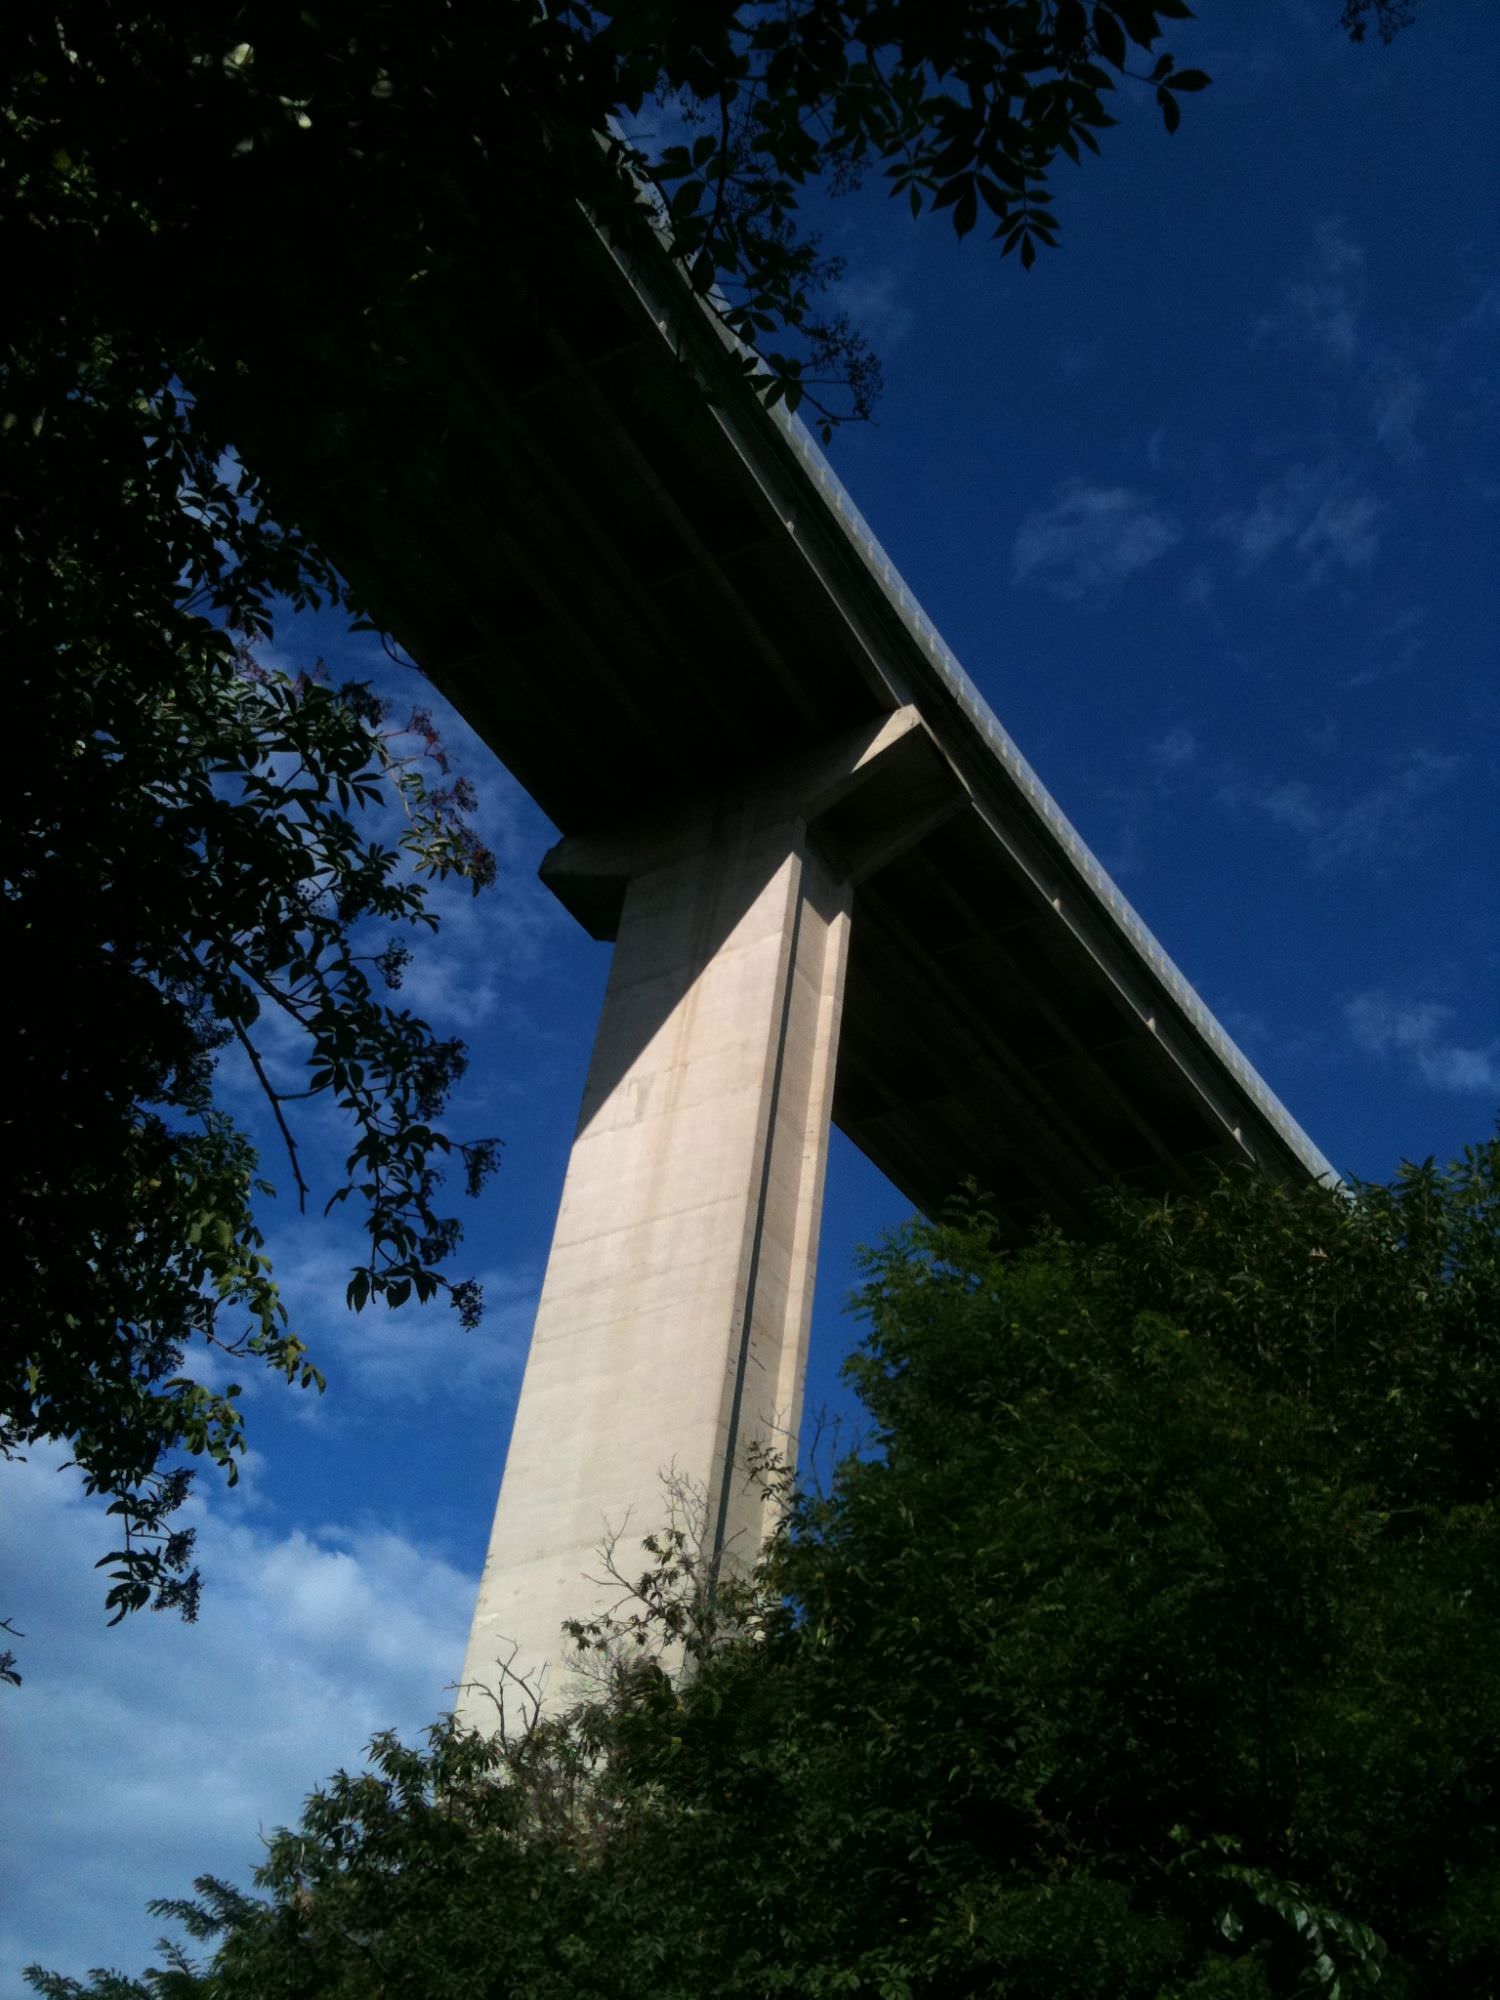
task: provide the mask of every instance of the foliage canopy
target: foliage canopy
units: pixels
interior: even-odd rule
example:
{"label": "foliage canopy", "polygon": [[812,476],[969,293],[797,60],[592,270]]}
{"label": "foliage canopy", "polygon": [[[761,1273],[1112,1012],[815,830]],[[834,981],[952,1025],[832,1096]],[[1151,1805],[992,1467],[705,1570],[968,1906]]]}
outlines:
{"label": "foliage canopy", "polygon": [[[687,1546],[665,1536],[632,1610],[582,1636],[598,1646],[599,1689],[565,1718],[537,1724],[508,1701],[508,1730],[492,1743],[439,1725],[424,1751],[379,1738],[369,1772],[339,1775],[268,1848],[257,1898],[205,1880],[196,1901],[156,1906],[215,1954],[196,1971],[184,1955],[142,1982],[32,1980],[48,2000],[398,1996],[867,1996],[871,1999],[1336,2000],[1374,1989],[1402,2000],[1494,1991],[1500,1978],[1499,1486],[1491,1443],[1500,1408],[1500,1145],[1490,1142],[1444,1174],[1430,1165],[1349,1194],[1236,1179],[1192,1203],[1116,1203],[1106,1239],[1002,1252],[982,1208],[901,1232],[870,1256],[860,1304],[868,1329],[850,1369],[873,1426],[869,1449],[838,1464],[826,1493],[797,1500],[757,1575],[706,1604]],[[664,1635],[687,1648],[688,1672],[669,1675],[656,1652]]]}

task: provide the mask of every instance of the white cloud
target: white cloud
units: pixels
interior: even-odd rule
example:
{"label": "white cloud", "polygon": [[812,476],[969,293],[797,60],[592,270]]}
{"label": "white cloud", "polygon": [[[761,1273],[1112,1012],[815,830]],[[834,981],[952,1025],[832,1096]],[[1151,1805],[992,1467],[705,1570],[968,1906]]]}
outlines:
{"label": "white cloud", "polygon": [[1364,252],[1347,233],[1341,220],[1329,217],[1316,227],[1313,245],[1296,280],[1288,286],[1279,309],[1259,322],[1258,337],[1272,336],[1315,346],[1336,362],[1349,362],[1357,356],[1361,341],[1359,318],[1364,292],[1363,276]]}
{"label": "white cloud", "polygon": [[1374,496],[1357,488],[1345,487],[1333,490],[1318,499],[1296,542],[1297,552],[1306,559],[1309,579],[1316,579],[1335,559],[1349,569],[1365,568],[1374,557],[1380,540],[1375,524],[1384,510]]}
{"label": "white cloud", "polygon": [[1252,812],[1305,839],[1311,864],[1319,870],[1351,863],[1377,863],[1408,856],[1420,849],[1428,832],[1432,805],[1446,795],[1465,758],[1418,748],[1379,783],[1342,801],[1320,793],[1301,780],[1258,785],[1241,782],[1221,787],[1220,802],[1232,810]]}
{"label": "white cloud", "polygon": [[1162,737],[1148,747],[1148,758],[1158,772],[1165,773],[1183,769],[1196,761],[1199,749],[1198,741],[1192,730],[1184,724],[1176,724]]}
{"label": "white cloud", "polygon": [[15,1608],[23,1632],[24,1687],[7,1695],[12,1738],[0,1811],[9,1861],[0,1939],[0,1992],[19,1992],[19,1967],[30,1959],[77,1976],[95,1964],[139,1971],[163,1926],[144,1912],[148,1896],[188,1894],[193,1876],[208,1871],[245,1882],[258,1857],[258,1834],[297,1820],[304,1795],[339,1766],[358,1765],[371,1734],[390,1725],[411,1737],[450,1703],[476,1584],[434,1553],[393,1532],[354,1532],[333,1524],[281,1535],[253,1522],[231,1496],[190,1503],[209,1589],[197,1625],[141,1615],[106,1630],[93,1563],[102,1527],[98,1505],[81,1500],[75,1476],[37,1458],[4,1468],[6,1535],[28,1553],[29,1601]]}
{"label": "white cloud", "polygon": [[1242,572],[1253,572],[1275,557],[1291,561],[1307,586],[1319,582],[1335,563],[1353,571],[1368,566],[1379,548],[1382,503],[1356,480],[1330,466],[1298,465],[1261,488],[1251,508],[1222,516],[1215,531],[1236,550]]}
{"label": "white cloud", "polygon": [[1096,487],[1076,481],[1063,488],[1052,507],[1028,514],[1017,532],[1012,555],[1013,581],[1035,580],[1059,596],[1071,599],[1115,585],[1155,562],[1181,539],[1181,529],[1143,496],[1125,487]]}
{"label": "white cloud", "polygon": [[907,337],[914,323],[913,311],[898,295],[899,280],[894,269],[887,265],[845,274],[832,287],[829,295],[835,307],[845,313],[880,353],[890,353]]}
{"label": "white cloud", "polygon": [[424,1306],[409,1304],[396,1314],[377,1304],[358,1315],[345,1314],[327,1349],[330,1365],[350,1378],[359,1392],[373,1399],[418,1401],[454,1397],[469,1407],[493,1401],[502,1392],[514,1395],[525,1359],[539,1291],[539,1276],[489,1270],[478,1273],[485,1296],[485,1317],[477,1328],[463,1328],[446,1298]]}
{"label": "white cloud", "polygon": [[1425,630],[1427,611],[1425,606],[1410,604],[1376,627],[1358,668],[1344,677],[1343,686],[1350,692],[1406,673],[1417,663],[1427,649]]}
{"label": "white cloud", "polygon": [[442,926],[435,935],[416,932],[411,937],[412,957],[391,1000],[431,1020],[441,1031],[468,1036],[494,1016],[505,995],[546,969],[549,951],[571,920],[553,895],[535,878],[534,864],[521,876],[509,871],[476,898],[463,884],[440,884],[428,893]]}
{"label": "white cloud", "polygon": [[1287,287],[1279,308],[1257,324],[1256,339],[1271,337],[1291,346],[1310,347],[1350,376],[1352,392],[1378,443],[1398,458],[1407,459],[1417,454],[1416,420],[1428,396],[1427,382],[1409,357],[1388,343],[1376,343],[1368,336],[1362,319],[1366,294],[1363,249],[1349,235],[1341,219],[1321,221],[1297,279]]}
{"label": "white cloud", "polygon": [[1292,831],[1311,837],[1319,836],[1336,816],[1328,807],[1316,801],[1310,787],[1302,782],[1289,781],[1270,787],[1253,798],[1253,804],[1266,818]]}
{"label": "white cloud", "polygon": [[[329,1400],[341,1406],[350,1391],[379,1403],[399,1399],[421,1404],[438,1397],[456,1397],[471,1407],[514,1391],[524,1360],[540,1287],[540,1273],[532,1268],[480,1268],[476,1273],[485,1293],[485,1316],[477,1328],[465,1329],[444,1295],[425,1305],[411,1299],[396,1312],[376,1301],[357,1314],[346,1306],[346,1287],[364,1244],[355,1228],[327,1224],[305,1230],[288,1229],[275,1244],[276,1274],[295,1327],[308,1342],[311,1358],[329,1378]],[[305,1422],[323,1421],[324,1399],[298,1392],[288,1407]],[[454,1276],[476,1271],[461,1250],[454,1262]],[[255,1370],[240,1376],[249,1389]],[[189,1362],[196,1375],[197,1350]]]}
{"label": "white cloud", "polygon": [[1377,441],[1399,459],[1408,459],[1417,455],[1419,448],[1416,433],[1416,421],[1428,398],[1428,388],[1424,379],[1412,368],[1391,355],[1385,355],[1372,365],[1370,380],[1372,421]]}
{"label": "white cloud", "polygon": [[1433,1002],[1400,1002],[1376,990],[1356,996],[1344,1008],[1346,1024],[1357,1047],[1373,1055],[1409,1058],[1427,1085],[1445,1092],[1494,1096],[1500,1092],[1500,1037],[1485,1046],[1466,1046],[1452,1039],[1446,1032],[1455,1014],[1451,1007]]}

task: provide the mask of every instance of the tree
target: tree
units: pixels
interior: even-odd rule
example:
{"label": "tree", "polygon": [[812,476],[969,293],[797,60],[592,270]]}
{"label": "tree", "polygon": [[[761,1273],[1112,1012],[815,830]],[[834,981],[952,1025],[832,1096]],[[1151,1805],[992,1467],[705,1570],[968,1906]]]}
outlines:
{"label": "tree", "polygon": [[[362,961],[398,968],[365,926],[429,920],[420,893],[351,816],[391,777],[413,819],[401,845],[418,871],[487,873],[463,827],[465,796],[402,759],[366,692],[262,673],[254,658],[277,606],[348,600],[335,570],[234,449],[254,408],[293,404],[309,355],[332,356],[352,395],[393,398],[416,449],[442,420],[442,389],[410,364],[402,335],[412,316],[473,286],[475,240],[544,256],[558,215],[581,203],[620,229],[658,228],[699,299],[755,350],[743,364],[768,399],[809,400],[825,429],[870,407],[875,369],[853,329],[819,302],[833,267],[796,225],[800,189],[879,172],[914,209],[945,210],[961,235],[983,218],[1024,264],[1056,238],[1049,181],[1058,159],[1096,151],[1116,78],[1136,80],[1174,129],[1180,97],[1208,81],[1156,47],[1184,0],[827,0],[682,7],[513,0],[482,9],[334,3],[298,10],[247,0],[206,26],[190,8],[142,4],[117,17],[77,0],[17,0],[0,27],[0,245],[8,286],[0,332],[7,650],[26,776],[9,801],[5,924],[30,973],[21,991],[28,1082],[13,1103],[13,1155],[24,1162],[11,1314],[26,1336],[2,1380],[0,1452],[62,1437],[122,1523],[109,1604],[194,1605],[189,1539],[168,1527],[195,1453],[230,1467],[242,1434],[234,1404],[181,1371],[195,1339],[228,1339],[299,1381],[312,1369],[283,1318],[254,1217],[260,1170],[214,1088],[215,1051],[235,1042],[262,1077],[300,1179],[285,1103],[260,1054],[255,1010],[271,1005],[307,1036],[307,1092],[336,1099],[352,1126],[346,1195],[363,1203],[370,1253],[350,1282],[353,1304],[431,1293],[457,1231],[434,1206],[437,1166],[453,1145],[433,1124],[463,1057],[375,994]],[[460,1152],[474,1182],[495,1158],[484,1146]],[[665,142],[644,137],[647,104],[664,106]],[[340,412],[315,413],[334,456]],[[1404,10],[1375,0],[1382,31]]]}
{"label": "tree", "polygon": [[[422,1751],[380,1738],[370,1772],[338,1776],[268,1848],[256,1898],[206,1880],[196,1900],[156,1906],[215,1954],[135,1983],[32,1981],[51,2000],[187,1996],[585,1996],[746,1994],[1191,2000],[1488,1993],[1500,1978],[1500,1693],[1495,1680],[1500,1486],[1490,1445],[1500,1408],[1500,1142],[1441,1172],[1429,1165],[1351,1192],[1234,1179],[1193,1202],[1114,1202],[1101,1240],[1001,1250],[982,1206],[900,1232],[868,1258],[853,1378],[875,1427],[869,1448],[837,1466],[826,1494],[799,1499],[755,1578],[708,1601],[683,1540],[664,1536],[633,1610],[581,1632],[605,1666],[599,1697],[548,1723],[509,1699],[492,1740],[439,1725]],[[688,1650],[689,1671],[669,1674],[654,1655],[664,1625]]]}
{"label": "tree", "polygon": [[[246,1134],[212,1098],[212,1063],[224,1046],[242,1049],[278,1124],[299,1205],[310,1195],[293,1126],[298,1099],[334,1097],[352,1130],[346,1180],[327,1201],[361,1200],[369,1250],[350,1280],[351,1304],[448,1291],[466,1324],[479,1316],[478,1287],[438,1269],[460,1239],[457,1221],[439,1213],[440,1161],[454,1153],[473,1193],[494,1165],[494,1141],[454,1143],[431,1123],[464,1067],[463,1049],[384,997],[410,953],[391,928],[432,924],[421,876],[466,872],[478,887],[490,865],[462,822],[462,798],[430,782],[367,691],[259,669],[252,654],[205,622],[180,644],[165,685],[146,645],[124,632],[113,659],[66,660],[58,684],[22,670],[19,698],[41,727],[64,730],[70,756],[15,851],[6,914],[14,963],[27,963],[35,1014],[22,1025],[24,1072],[6,1107],[12,1147],[25,1158],[8,1305],[26,1338],[7,1351],[1,1444],[8,1453],[42,1438],[67,1438],[90,1490],[106,1493],[121,1527],[106,1602],[117,1618],[147,1602],[193,1614],[198,1588],[190,1535],[167,1525],[188,1487],[176,1451],[206,1456],[230,1475],[244,1438],[236,1386],[214,1391],[181,1373],[186,1346],[200,1339],[308,1385],[320,1378],[279,1297],[255,1218],[253,1197],[271,1193]],[[340,802],[371,805],[390,782],[411,813],[398,843],[361,838]],[[257,1036],[263,1009],[301,1042],[305,1081],[288,1084]]]}
{"label": "tree", "polygon": [[[17,1175],[5,1318],[15,1329],[0,1376],[0,1452],[65,1438],[90,1490],[106,1495],[119,1529],[106,1603],[117,1617],[147,1602],[193,1614],[198,1588],[190,1534],[171,1525],[189,1483],[183,1455],[207,1456],[232,1475],[243,1434],[235,1386],[220,1393],[181,1371],[190,1343],[213,1342],[307,1385],[319,1378],[275,1288],[255,1217],[255,1197],[269,1193],[248,1138],[214,1096],[216,1054],[237,1044],[266,1091],[299,1200],[308,1195],[292,1125],[296,1097],[335,1099],[351,1133],[347,1180],[331,1197],[361,1202],[369,1248],[349,1287],[354,1304],[448,1291],[466,1320],[478,1314],[477,1288],[440,1272],[460,1233],[437,1195],[444,1156],[455,1155],[475,1188],[495,1163],[492,1141],[456,1145],[433,1124],[463,1067],[463,1049],[379,994],[397,985],[408,948],[389,932],[433,924],[421,879],[459,873],[481,887],[494,865],[465,824],[470,794],[441,778],[442,751],[424,715],[388,720],[368,689],[265,669],[257,659],[277,597],[308,605],[341,589],[318,553],[271,521],[259,483],[201,426],[173,371],[191,359],[143,315],[135,321],[85,282],[112,236],[150,231],[136,201],[100,180],[97,162],[50,149],[45,120],[15,78],[5,127],[9,233],[38,237],[32,260],[51,277],[9,314],[3,379],[8,536],[5,643],[22,768],[8,800],[4,919],[9,964],[26,967],[5,1129]],[[303,1043],[303,1086],[276,1080],[256,1024],[265,1008]],[[394,843],[361,835],[354,816],[389,789],[400,802],[406,829]]]}

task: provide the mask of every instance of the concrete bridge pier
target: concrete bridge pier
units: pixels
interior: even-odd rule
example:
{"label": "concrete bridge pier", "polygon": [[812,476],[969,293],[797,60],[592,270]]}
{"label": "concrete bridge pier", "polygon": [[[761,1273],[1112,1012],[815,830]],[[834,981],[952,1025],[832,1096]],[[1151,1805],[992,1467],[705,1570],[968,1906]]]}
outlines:
{"label": "concrete bridge pier", "polygon": [[745,1472],[755,1444],[795,1459],[853,891],[862,856],[837,831],[876,821],[889,839],[894,787],[930,818],[931,751],[918,758],[930,782],[911,787],[912,747],[926,734],[905,710],[815,757],[627,835],[562,841],[542,872],[574,910],[617,942],[551,1250],[463,1674],[459,1711],[480,1726],[492,1721],[497,1659],[544,1685],[549,1704],[567,1696],[562,1620],[593,1614],[612,1596],[598,1585],[601,1544],[614,1535],[628,1573],[643,1567],[639,1539],[663,1523],[668,1472],[707,1497],[707,1547],[722,1565],[753,1561],[767,1527],[759,1484]]}

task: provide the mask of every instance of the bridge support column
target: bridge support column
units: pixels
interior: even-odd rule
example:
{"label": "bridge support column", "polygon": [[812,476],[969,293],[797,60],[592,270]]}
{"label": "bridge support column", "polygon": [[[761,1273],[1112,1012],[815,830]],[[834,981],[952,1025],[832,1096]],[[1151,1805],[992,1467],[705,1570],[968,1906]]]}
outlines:
{"label": "bridge support column", "polygon": [[707,1497],[706,1541],[725,1563],[754,1560],[766,1528],[759,1486],[745,1475],[747,1449],[761,1443],[793,1458],[807,1343],[849,925],[849,884],[811,849],[803,817],[767,817],[764,800],[704,813],[662,842],[626,886],[616,949],[548,1265],[465,1666],[460,1711],[480,1727],[493,1722],[498,1659],[531,1678],[545,1672],[549,1705],[566,1694],[561,1622],[601,1608],[599,1545],[615,1534],[627,1569],[640,1568],[639,1538],[663,1524],[670,1471]]}

